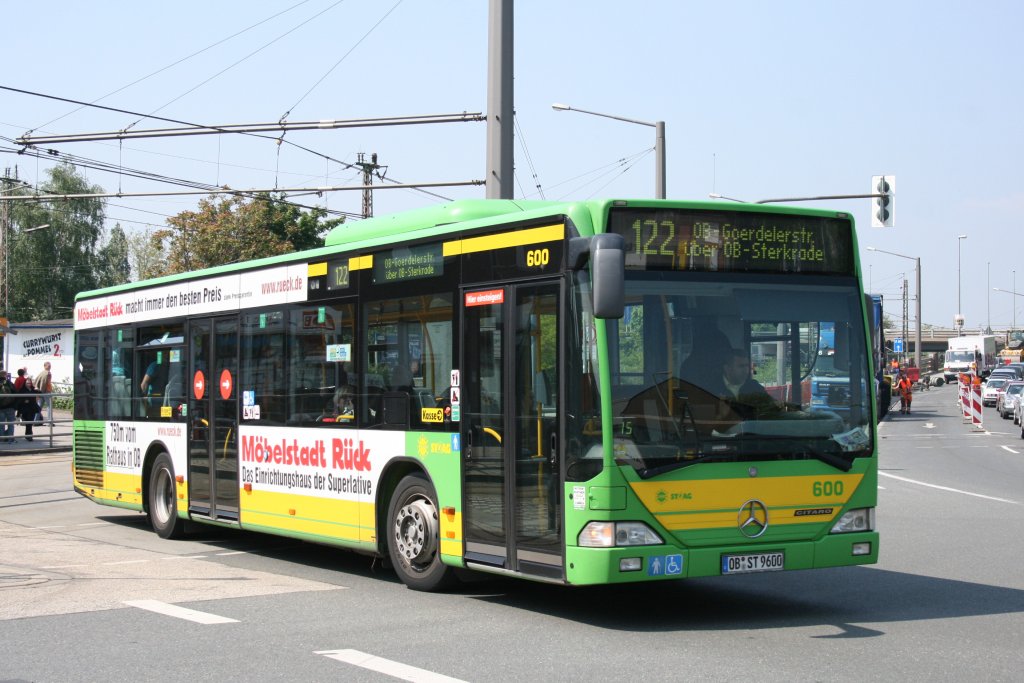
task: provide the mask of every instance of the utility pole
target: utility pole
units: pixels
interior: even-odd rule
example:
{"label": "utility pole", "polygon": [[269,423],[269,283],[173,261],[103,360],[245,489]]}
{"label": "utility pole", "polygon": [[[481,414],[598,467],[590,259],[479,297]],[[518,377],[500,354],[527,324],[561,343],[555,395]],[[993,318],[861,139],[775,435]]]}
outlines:
{"label": "utility pole", "polygon": [[[8,283],[8,260],[10,225],[9,202],[0,201],[0,265],[3,271],[0,279],[3,289],[2,301],[4,318],[8,317],[9,302]],[[5,168],[4,174],[0,181],[0,194],[6,194],[11,186],[10,168]]]}
{"label": "utility pole", "polygon": [[902,332],[904,347],[904,353],[905,357],[909,355],[909,329],[908,325],[909,317],[909,283],[904,275],[903,284],[903,323]]}
{"label": "utility pole", "polygon": [[485,189],[487,199],[512,199],[514,187],[514,164],[513,133],[514,129],[513,46],[513,0],[490,0],[489,9],[488,50],[487,136]]}
{"label": "utility pole", "polygon": [[372,152],[370,163],[365,161],[364,153],[358,153],[357,165],[362,169],[364,190],[362,192],[362,217],[365,219],[373,216],[373,196],[371,187],[373,183],[373,178],[377,171],[380,167],[377,162],[377,154]]}

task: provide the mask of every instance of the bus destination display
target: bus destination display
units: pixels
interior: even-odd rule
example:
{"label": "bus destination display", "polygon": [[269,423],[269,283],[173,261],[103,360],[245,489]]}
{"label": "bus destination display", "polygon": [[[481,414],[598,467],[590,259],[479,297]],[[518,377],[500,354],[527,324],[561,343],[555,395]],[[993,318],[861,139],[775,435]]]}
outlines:
{"label": "bus destination display", "polygon": [[417,279],[437,276],[443,274],[444,259],[441,243],[392,250],[374,255],[373,272],[373,283],[386,283]]}
{"label": "bus destination display", "polygon": [[612,209],[609,230],[622,236],[625,241],[626,269],[761,272],[783,272],[853,274],[852,224],[841,219],[731,211],[636,209]]}

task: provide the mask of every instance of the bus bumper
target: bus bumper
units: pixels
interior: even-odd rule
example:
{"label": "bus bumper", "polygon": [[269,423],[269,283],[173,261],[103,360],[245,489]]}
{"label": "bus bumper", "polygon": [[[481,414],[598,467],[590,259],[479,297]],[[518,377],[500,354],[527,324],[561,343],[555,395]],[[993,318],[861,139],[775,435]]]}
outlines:
{"label": "bus bumper", "polygon": [[725,556],[743,556],[782,552],[782,571],[861,565],[878,563],[879,535],[876,531],[830,535],[817,541],[766,543],[757,545],[717,546],[713,548],[684,548],[666,545],[607,549],[572,547],[566,548],[566,572],[567,582],[574,585],[587,585],[722,576]]}

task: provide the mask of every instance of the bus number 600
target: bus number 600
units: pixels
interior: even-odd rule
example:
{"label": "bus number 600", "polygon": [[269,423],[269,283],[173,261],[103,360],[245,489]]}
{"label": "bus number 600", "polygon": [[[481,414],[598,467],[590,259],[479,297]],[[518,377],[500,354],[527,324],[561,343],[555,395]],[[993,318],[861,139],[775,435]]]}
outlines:
{"label": "bus number 600", "polygon": [[816,497],[829,497],[835,495],[842,495],[844,488],[843,483],[840,479],[835,481],[815,481],[812,488],[813,495]]}
{"label": "bus number 600", "polygon": [[550,254],[549,249],[544,249],[528,250],[526,253],[526,263],[527,267],[539,267],[548,266],[550,259]]}

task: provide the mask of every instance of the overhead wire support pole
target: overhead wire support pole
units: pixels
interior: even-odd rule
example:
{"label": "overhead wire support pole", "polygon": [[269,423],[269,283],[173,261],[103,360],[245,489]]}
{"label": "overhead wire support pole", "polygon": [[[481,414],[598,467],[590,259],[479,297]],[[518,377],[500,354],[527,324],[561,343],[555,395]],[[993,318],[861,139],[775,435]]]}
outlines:
{"label": "overhead wire support pole", "polygon": [[112,140],[123,140],[232,133],[240,134],[285,132],[301,130],[323,130],[366,127],[472,122],[484,121],[486,117],[481,112],[462,112],[464,113],[339,120],[329,119],[316,121],[233,124],[210,126],[193,126],[170,128],[127,130],[61,135],[37,136],[25,135],[15,139],[15,143],[27,146],[34,146],[76,142],[88,142]]}

